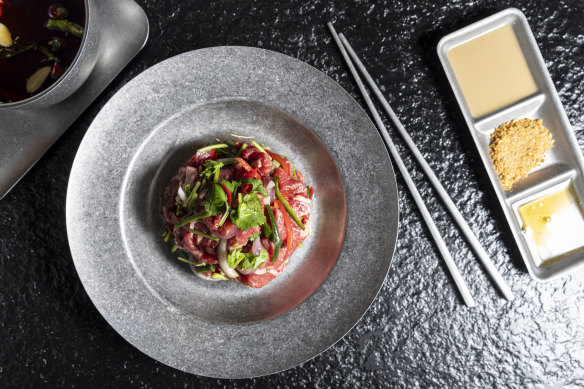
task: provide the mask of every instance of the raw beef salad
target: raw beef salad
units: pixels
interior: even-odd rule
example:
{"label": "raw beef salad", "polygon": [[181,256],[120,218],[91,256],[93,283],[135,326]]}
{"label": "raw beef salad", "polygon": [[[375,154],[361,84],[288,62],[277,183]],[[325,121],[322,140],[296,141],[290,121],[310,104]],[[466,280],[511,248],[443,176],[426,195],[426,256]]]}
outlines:
{"label": "raw beef salad", "polygon": [[254,142],[250,144],[230,141],[201,148],[180,168],[177,175],[172,178],[162,197],[162,212],[166,225],[162,235],[166,241],[174,240],[173,252],[180,249],[186,254],[177,258],[190,264],[196,275],[208,281],[229,280],[260,289],[283,271],[291,255],[309,234],[311,205],[314,189],[304,183],[303,176],[288,159]]}

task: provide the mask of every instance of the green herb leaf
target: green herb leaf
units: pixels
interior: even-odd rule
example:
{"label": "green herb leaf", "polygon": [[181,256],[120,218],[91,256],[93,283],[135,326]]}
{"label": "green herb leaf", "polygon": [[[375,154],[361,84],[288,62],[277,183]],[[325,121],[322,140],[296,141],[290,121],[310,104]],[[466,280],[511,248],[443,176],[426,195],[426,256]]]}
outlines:
{"label": "green herb leaf", "polygon": [[223,184],[224,184],[233,195],[235,189],[239,188],[242,184],[240,181],[232,181],[222,180],[218,183]]}
{"label": "green herb leaf", "polygon": [[250,269],[256,269],[263,265],[268,259],[268,252],[265,250],[263,248],[258,256],[254,256],[251,254],[247,256],[239,263],[239,267],[243,270]]}
{"label": "green herb leaf", "polygon": [[227,211],[227,196],[225,192],[219,184],[213,184],[207,194],[205,199],[203,200],[202,204],[206,211],[210,213],[211,215],[216,216]]}
{"label": "green herb leaf", "polygon": [[231,219],[236,226],[242,230],[247,230],[251,228],[259,226],[265,223],[266,219],[262,209],[260,200],[256,193],[252,192],[244,196],[238,205],[237,210],[233,210],[231,213]]}
{"label": "green herb leaf", "polygon": [[243,183],[250,184],[253,186],[251,193],[252,192],[258,192],[262,194],[263,196],[267,196],[267,191],[265,187],[263,185],[262,180],[258,179],[251,178],[247,178],[243,180]]}
{"label": "green herb leaf", "polygon": [[259,255],[255,256],[250,253],[244,253],[239,249],[236,248],[232,253],[228,254],[228,263],[230,267],[234,268],[239,266],[242,270],[249,269],[255,269],[259,267],[265,263],[268,258],[268,254],[266,250],[261,250]]}
{"label": "green herb leaf", "polygon": [[212,179],[214,180],[215,177],[218,177],[220,169],[224,166],[223,162],[212,160],[206,160],[205,163],[205,170],[203,170],[200,177],[205,180],[208,181]]}

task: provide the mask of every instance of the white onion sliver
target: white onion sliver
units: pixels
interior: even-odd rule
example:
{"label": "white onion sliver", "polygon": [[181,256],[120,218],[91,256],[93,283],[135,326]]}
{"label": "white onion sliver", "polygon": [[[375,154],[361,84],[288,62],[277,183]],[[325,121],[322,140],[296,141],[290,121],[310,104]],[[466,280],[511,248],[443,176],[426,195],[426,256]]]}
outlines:
{"label": "white onion sliver", "polygon": [[271,181],[267,184],[266,188],[268,195],[264,200],[264,204],[267,205],[272,205],[275,199],[275,184],[274,182],[270,180]]}
{"label": "white onion sliver", "polygon": [[219,262],[221,269],[226,276],[230,278],[238,278],[239,274],[233,268],[229,267],[228,263],[227,254],[227,239],[221,239],[221,240],[218,246],[217,251]]}
{"label": "white onion sliver", "polygon": [[262,247],[260,237],[256,237],[252,244],[251,251],[251,252],[254,256],[258,256],[260,253]]}
{"label": "white onion sliver", "polygon": [[177,192],[177,195],[179,198],[183,203],[187,201],[186,193],[184,191],[180,185]]}
{"label": "white onion sliver", "polygon": [[244,270],[238,270],[241,274],[248,275],[255,273],[258,270],[256,269],[246,269]]}

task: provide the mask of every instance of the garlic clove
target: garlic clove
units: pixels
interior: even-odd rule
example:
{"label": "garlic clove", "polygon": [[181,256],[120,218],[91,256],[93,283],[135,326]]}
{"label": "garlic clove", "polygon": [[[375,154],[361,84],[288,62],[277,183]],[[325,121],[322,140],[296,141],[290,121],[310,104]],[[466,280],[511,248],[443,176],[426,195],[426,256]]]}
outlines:
{"label": "garlic clove", "polygon": [[13,42],[11,34],[7,27],[4,24],[0,23],[0,46],[7,47],[8,47],[12,46]]}
{"label": "garlic clove", "polygon": [[51,71],[51,67],[47,66],[40,68],[27,80],[26,84],[26,88],[27,92],[31,94],[36,92],[43,84],[49,75]]}

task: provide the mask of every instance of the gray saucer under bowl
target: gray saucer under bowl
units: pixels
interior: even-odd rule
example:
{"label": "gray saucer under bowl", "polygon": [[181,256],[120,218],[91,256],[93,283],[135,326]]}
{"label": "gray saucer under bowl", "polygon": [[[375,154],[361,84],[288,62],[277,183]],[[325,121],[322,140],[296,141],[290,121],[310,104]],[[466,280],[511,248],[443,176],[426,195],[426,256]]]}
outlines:
{"label": "gray saucer under bowl", "polygon": [[80,66],[73,68],[55,85],[35,99],[25,102],[31,104],[2,104],[0,111],[0,200],[5,195],[87,108],[142,48],[148,39],[149,29],[148,20],[144,11],[134,0],[88,0],[88,28],[82,51],[77,59]]}

